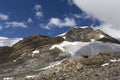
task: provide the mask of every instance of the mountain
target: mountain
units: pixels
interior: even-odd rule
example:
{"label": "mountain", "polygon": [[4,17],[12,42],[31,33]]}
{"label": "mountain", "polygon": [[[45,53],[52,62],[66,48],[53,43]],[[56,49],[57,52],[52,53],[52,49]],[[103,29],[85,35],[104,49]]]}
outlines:
{"label": "mountain", "polygon": [[[19,41],[15,44],[11,46],[8,46],[0,47],[0,80],[10,79],[11,80],[62,80],[85,80],[87,79],[98,80],[101,78],[102,80],[107,79],[107,78],[109,74],[110,79],[108,80],[119,80],[120,78],[119,70],[120,66],[119,64],[120,60],[119,61],[120,57],[119,55],[120,51],[120,42],[116,39],[110,36],[104,32],[100,30],[96,30],[90,27],[83,28],[77,27],[73,27],[63,34],[55,37],[51,37],[45,36],[38,34],[27,37]],[[102,77],[104,73],[107,76]],[[112,73],[109,73],[110,70],[112,70]],[[116,73],[114,75],[113,71],[114,72]]]}

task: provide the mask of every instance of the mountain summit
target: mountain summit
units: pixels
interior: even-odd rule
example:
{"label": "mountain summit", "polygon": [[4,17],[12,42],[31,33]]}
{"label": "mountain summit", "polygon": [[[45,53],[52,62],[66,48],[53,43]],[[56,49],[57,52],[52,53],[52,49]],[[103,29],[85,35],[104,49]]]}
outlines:
{"label": "mountain summit", "polygon": [[79,27],[74,27],[70,29],[69,29],[64,36],[66,37],[66,40],[71,42],[78,41],[87,42],[94,41],[98,41],[109,42],[116,43],[120,44],[120,41],[110,36],[101,30],[99,29],[95,30],[94,28],[88,27],[81,27],[83,28]]}

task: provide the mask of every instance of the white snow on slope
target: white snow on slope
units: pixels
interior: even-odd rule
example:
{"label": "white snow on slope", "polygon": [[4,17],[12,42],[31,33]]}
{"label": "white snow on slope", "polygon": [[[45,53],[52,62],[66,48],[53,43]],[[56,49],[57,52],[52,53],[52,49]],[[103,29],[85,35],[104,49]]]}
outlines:
{"label": "white snow on slope", "polygon": [[66,31],[65,33],[60,34],[57,36],[62,36],[66,35]]}
{"label": "white snow on slope", "polygon": [[28,79],[32,79],[36,77],[36,75],[29,75],[24,78]]}
{"label": "white snow on slope", "polygon": [[100,34],[99,38],[104,38],[105,36],[101,34]]}
{"label": "white snow on slope", "polygon": [[60,64],[61,64],[62,61],[57,61],[50,64],[50,65],[46,67],[41,69],[41,70],[45,70],[56,66]]}
{"label": "white snow on slope", "polygon": [[55,36],[58,37],[63,37],[61,38],[66,39],[66,35],[65,37],[66,33],[66,32],[59,35]]}
{"label": "white snow on slope", "polygon": [[31,57],[32,56],[33,57],[37,54],[39,54],[39,50],[36,50],[32,51]]}
{"label": "white snow on slope", "polygon": [[0,44],[1,48],[3,46],[12,46],[19,41],[23,39],[24,38],[10,38],[4,37],[0,37]]}
{"label": "white snow on slope", "polygon": [[105,64],[100,65],[103,67],[110,65],[109,64],[109,63],[105,63]]}
{"label": "white snow on slope", "polygon": [[116,60],[118,59],[113,59],[109,61],[114,62],[120,62],[120,59]]}
{"label": "white snow on slope", "polygon": [[5,77],[7,78],[3,78],[3,80],[13,80],[13,77]]}
{"label": "white snow on slope", "polygon": [[91,42],[73,42],[63,41],[63,42],[59,44],[54,45],[49,49],[51,50],[55,48],[58,48],[64,52],[66,52],[72,55],[78,55],[87,54],[88,55],[97,54],[101,52],[116,52],[120,51],[120,45],[119,44],[109,43],[104,43],[99,41]]}
{"label": "white snow on slope", "polygon": [[61,64],[64,60],[65,60],[67,59],[63,59],[63,60],[50,63],[49,66],[39,69],[33,71],[39,71],[49,69]]}
{"label": "white snow on slope", "polygon": [[71,54],[72,55],[74,55],[75,52],[81,48],[89,44],[90,43],[85,42],[87,43],[79,42],[72,42],[64,41],[60,44],[57,44],[52,46],[50,49],[51,50],[55,48],[58,48],[65,52],[67,52]]}

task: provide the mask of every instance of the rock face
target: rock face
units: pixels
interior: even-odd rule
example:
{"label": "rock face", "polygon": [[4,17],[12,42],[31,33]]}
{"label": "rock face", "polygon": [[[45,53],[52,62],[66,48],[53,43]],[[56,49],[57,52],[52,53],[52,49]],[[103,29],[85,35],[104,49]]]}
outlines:
{"label": "rock face", "polygon": [[9,58],[8,58],[11,54],[13,50],[11,47],[0,47],[0,64],[5,62],[9,61]]}
{"label": "rock face", "polygon": [[108,35],[102,31],[98,29],[96,30],[94,30],[94,29],[90,27],[85,28],[75,27],[77,28],[72,28],[67,32],[65,36],[66,36],[66,40],[71,42],[76,41],[89,42],[93,40],[97,41],[110,42],[115,43],[119,43],[120,45],[120,41],[117,40]]}
{"label": "rock face", "polygon": [[66,34],[66,40],[69,41],[73,41],[71,42],[76,41],[90,41],[87,39],[87,35],[91,32],[93,32],[93,29],[91,28],[71,28]]}
{"label": "rock face", "polygon": [[25,38],[17,43],[10,48],[13,48],[13,51],[12,51],[10,56],[8,57],[12,59],[10,60],[13,60],[19,57],[19,58],[24,57],[25,58],[27,54],[28,53],[32,51],[41,46],[50,45],[58,43],[63,41],[64,39],[60,37],[51,38],[46,36],[40,35],[32,35],[32,36]]}

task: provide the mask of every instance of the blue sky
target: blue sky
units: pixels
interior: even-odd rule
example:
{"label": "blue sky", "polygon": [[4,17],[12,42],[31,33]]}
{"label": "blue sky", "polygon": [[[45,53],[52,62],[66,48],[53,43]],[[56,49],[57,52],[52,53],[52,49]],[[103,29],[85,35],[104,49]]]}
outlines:
{"label": "blue sky", "polygon": [[92,17],[90,16],[92,15],[88,15],[76,6],[72,1],[73,0],[1,0],[0,3],[0,36],[11,37],[11,38],[16,37],[26,37],[35,34],[40,34],[50,36],[55,36],[62,33],[66,31],[71,27],[76,26],[74,25],[81,26],[96,26],[100,25],[100,21]]}

